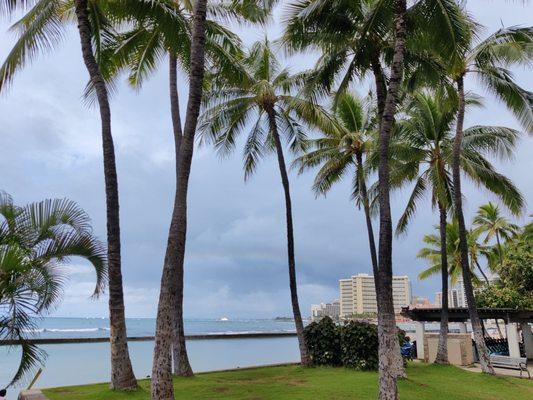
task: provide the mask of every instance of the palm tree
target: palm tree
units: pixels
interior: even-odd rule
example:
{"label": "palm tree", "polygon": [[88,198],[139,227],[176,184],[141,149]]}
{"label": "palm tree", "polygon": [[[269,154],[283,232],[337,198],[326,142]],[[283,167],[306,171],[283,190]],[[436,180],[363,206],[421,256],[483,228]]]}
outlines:
{"label": "palm tree", "polygon": [[65,278],[62,266],[68,264],[71,257],[81,257],[90,262],[96,273],[96,285],[93,296],[99,296],[104,289],[107,277],[105,246],[93,236],[88,215],[74,202],[67,199],[46,200],[22,206],[15,205],[11,197],[7,193],[0,191],[0,308],[2,312],[0,319],[0,340],[16,340],[22,348],[21,362],[10,384],[17,382],[37,364],[42,363],[46,354],[34,344],[28,341],[27,332],[34,328],[34,317],[42,315],[56,306],[60,300]]}
{"label": "palm tree", "polygon": [[[423,241],[426,246],[419,250],[417,257],[426,260],[428,264],[427,268],[419,273],[418,278],[424,280],[441,273],[442,269],[442,258],[441,254],[442,250],[442,244],[440,230],[440,226],[436,227],[440,234],[428,234],[423,237]],[[462,271],[459,244],[459,232],[457,220],[454,220],[446,225],[446,250],[449,280],[451,285],[454,286],[462,275]],[[481,281],[474,271],[479,267],[475,262],[480,253],[480,247],[477,241],[478,237],[475,231],[469,229],[468,233],[469,253],[471,261],[470,266],[473,282],[477,284]],[[443,291],[443,300],[446,295]]]}
{"label": "palm tree", "polygon": [[189,91],[186,117],[181,144],[180,143],[177,171],[177,201],[175,201],[162,276],[156,323],[155,345],[152,371],[151,394],[152,400],[174,400],[174,390],[172,380],[172,365],[170,352],[174,338],[175,303],[172,292],[173,288],[170,280],[173,276],[173,264],[168,257],[176,257],[176,267],[183,272],[187,222],[187,204],[188,184],[191,168],[195,136],[202,98],[205,67],[206,28],[206,18],[207,0],[198,0],[194,6],[191,41],[190,62]]}
{"label": "palm tree", "polygon": [[452,165],[454,190],[454,207],[459,226],[462,265],[465,290],[474,337],[480,360],[481,367],[484,373],[494,374],[483,336],[481,322],[477,311],[469,269],[468,256],[468,248],[462,202],[461,179],[460,172],[461,168],[463,129],[465,110],[465,101],[464,82],[465,76],[473,74],[483,83],[486,89],[498,97],[517,117],[520,122],[528,132],[533,132],[533,110],[531,101],[533,94],[519,87],[513,80],[512,73],[506,68],[512,65],[529,63],[533,55],[533,27],[522,28],[512,27],[500,29],[479,43],[463,50],[450,60],[449,65],[450,74],[456,83],[459,97],[459,106],[454,144]]}
{"label": "palm tree", "polygon": [[[116,34],[103,50],[102,64],[108,81],[113,81],[122,70],[129,70],[128,82],[136,89],[140,89],[145,79],[156,71],[164,56],[168,56],[169,86],[170,109],[175,147],[175,158],[176,180],[179,174],[179,155],[183,138],[177,82],[178,64],[185,72],[189,68],[190,54],[190,32],[192,4],[186,3],[182,6],[172,1],[160,0],[150,3],[140,2],[132,6],[111,8],[110,13],[116,23],[130,22],[131,27],[127,31]],[[169,281],[172,286],[169,290],[175,309],[174,331],[176,335],[172,351],[175,376],[192,376],[193,372],[187,354],[185,339],[183,317],[183,278],[184,272],[177,257],[177,253],[172,252],[176,245],[169,240],[165,259],[170,263],[173,274]],[[206,20],[206,56],[207,68],[223,74],[239,74],[237,60],[240,55],[242,46],[237,36],[213,20]],[[246,16],[239,12],[239,2],[229,4],[213,4],[208,15],[232,17],[239,15],[253,22],[257,21],[262,22],[266,17],[267,10],[259,10],[252,4],[246,10]],[[174,212],[177,212],[178,193],[176,191]],[[177,238],[176,234],[169,231],[169,238]],[[171,229],[178,229],[174,223]]]}
{"label": "palm tree", "polygon": [[[206,110],[203,115],[200,129],[205,140],[213,142],[220,154],[227,154],[235,148],[236,137],[250,126],[244,149],[244,169],[245,179],[249,178],[256,169],[259,160],[271,151],[276,152],[281,179],[285,196],[289,282],[293,312],[299,344],[302,365],[308,365],[310,361],[303,333],[303,324],[299,304],[297,291],[291,195],[281,134],[288,143],[291,151],[297,152],[306,148],[306,136],[301,121],[329,130],[333,129],[333,124],[326,112],[316,104],[300,96],[291,95],[294,89],[301,85],[305,75],[291,76],[287,69],[281,69],[278,61],[270,46],[270,42],[265,37],[264,41],[256,42],[242,61],[246,74],[244,79],[215,81],[211,92],[206,95]],[[253,115],[255,121],[249,125]]]}
{"label": "palm tree", "polygon": [[363,206],[367,229],[371,259],[374,276],[378,275],[378,263],[372,223],[371,202],[369,198],[367,189],[364,164],[364,158],[374,145],[377,127],[376,125],[377,117],[374,101],[372,93],[362,100],[356,94],[344,93],[338,99],[332,110],[339,128],[333,131],[322,131],[322,137],[309,141],[310,151],[295,160],[294,165],[299,167],[299,174],[310,168],[321,166],[314,180],[313,189],[316,195],[325,194],[348,173],[353,173],[353,183],[354,188],[352,196],[358,207]]}
{"label": "palm tree", "polygon": [[[378,261],[379,273],[375,278],[378,301],[378,320],[380,344],[380,399],[397,399],[396,377],[405,375],[399,352],[392,298],[392,228],[389,193],[389,142],[397,105],[400,86],[405,71],[408,72],[410,85],[434,76],[438,66],[432,53],[449,54],[460,44],[465,33],[464,16],[455,1],[442,0],[436,1],[416,1],[408,10],[405,0],[394,0],[363,2],[303,0],[293,4],[284,39],[290,49],[299,50],[319,47],[324,53],[319,62],[316,78],[308,81],[313,85],[326,90],[331,89],[336,77],[346,71],[341,81],[338,93],[342,93],[355,77],[362,78],[370,69],[374,76],[377,98],[380,131],[379,140],[379,178],[380,232]],[[388,78],[383,63],[385,62],[390,72]],[[406,18],[410,19],[410,25],[406,25]]]}
{"label": "palm tree", "polygon": [[501,240],[507,240],[519,232],[519,227],[516,225],[509,222],[508,219],[501,215],[499,207],[490,202],[481,206],[480,206],[474,219],[473,223],[477,231],[486,235],[483,241],[484,244],[488,244],[492,239],[496,239],[497,253],[500,265],[503,263],[503,250]]}
{"label": "palm tree", "polygon": [[[111,387],[117,389],[132,389],[137,387],[129,355],[126,329],[121,264],[121,253],[118,185],[113,138],[111,130],[111,113],[107,86],[95,56],[100,56],[101,47],[112,30],[100,7],[100,3],[92,3],[89,11],[88,0],[75,0],[73,4],[65,0],[39,0],[13,28],[20,29],[19,38],[0,70],[0,90],[12,80],[15,73],[40,51],[52,48],[60,41],[66,22],[73,22],[72,11],[75,12],[83,59],[97,98],[100,113],[106,200],[108,266],[109,284],[109,304],[111,359]],[[16,0],[3,0],[0,9],[10,13],[18,9],[25,9],[27,2]],[[91,24],[98,28],[93,29]]]}
{"label": "palm tree", "polygon": [[[446,238],[447,212],[452,206],[453,188],[450,169],[452,157],[453,137],[452,128],[457,110],[457,97],[441,89],[432,92],[422,91],[415,93],[406,108],[406,118],[398,123],[398,146],[404,149],[400,152],[405,159],[404,167],[394,170],[392,180],[396,185],[411,179],[415,184],[405,210],[398,223],[397,234],[404,233],[410,221],[414,216],[419,202],[427,191],[431,190],[431,205],[438,208],[440,223],[440,257],[442,288],[443,297],[438,351],[436,359],[436,363],[447,363],[448,304],[447,299],[448,287],[447,242]],[[515,214],[523,208],[524,201],[519,191],[510,180],[497,172],[486,156],[511,157],[519,132],[509,128],[496,126],[475,126],[465,130],[461,164],[462,171],[474,182],[499,196],[502,200]],[[470,105],[479,105],[479,99],[470,95],[465,101]],[[484,167],[480,172],[479,164]]]}

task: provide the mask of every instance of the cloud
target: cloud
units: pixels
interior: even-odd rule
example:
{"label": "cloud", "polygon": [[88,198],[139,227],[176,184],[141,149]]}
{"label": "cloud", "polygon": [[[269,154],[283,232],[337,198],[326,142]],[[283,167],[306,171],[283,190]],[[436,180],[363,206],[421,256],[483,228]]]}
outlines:
{"label": "cloud", "polygon": [[[248,316],[269,317],[291,314],[288,285],[284,199],[275,157],[264,160],[250,181],[244,184],[240,148],[228,159],[220,160],[209,146],[195,149],[189,192],[189,214],[185,273],[185,314],[190,317]],[[87,81],[75,30],[68,29],[65,41],[57,52],[40,58],[18,75],[8,93],[0,95],[0,156],[1,188],[11,193],[18,204],[50,197],[68,197],[78,202],[92,217],[96,235],[105,240],[105,202],[98,109],[84,106],[80,96]],[[174,194],[173,143],[167,93],[167,76],[164,63],[161,70],[137,93],[122,82],[111,100],[113,132],[116,148],[121,210],[122,257],[127,316],[155,317],[163,260]],[[371,272],[363,213],[349,201],[350,185],[349,179],[332,190],[328,197],[316,199],[311,191],[312,173],[297,176],[293,170],[290,175],[294,213],[296,258],[301,309],[304,315],[310,314],[310,304],[338,298],[338,279],[360,272]],[[432,296],[439,286],[438,278],[422,282],[415,278],[424,265],[416,257],[423,235],[433,230],[438,218],[427,202],[420,206],[407,235],[394,241],[394,272],[411,276],[414,294]],[[75,259],[62,303],[55,315],[107,316],[107,300],[105,296],[95,302],[89,299],[94,287],[94,274],[87,265]],[[533,197],[530,173],[533,168],[533,140],[524,136],[512,162],[498,164],[502,172],[515,181],[531,204]],[[489,27],[486,33],[500,27],[500,17],[505,25],[521,24],[530,5],[494,3],[489,8],[482,3],[469,2],[469,10]],[[478,123],[518,126],[511,114],[492,98],[487,97],[486,108],[468,113],[466,126]],[[479,204],[493,198],[465,181],[465,202],[468,221]],[[5,32],[7,25],[0,25],[0,58],[4,58],[14,42]],[[392,196],[393,214],[397,219],[405,205],[407,189]],[[302,55],[290,60],[293,71],[313,65],[314,56]],[[532,87],[533,76],[517,69],[517,78],[526,87]],[[183,112],[187,93],[186,82],[182,79],[179,86]],[[247,44],[263,36],[262,29],[243,37]],[[274,38],[281,31],[278,23],[268,29]],[[475,81],[468,80],[467,89],[480,89]]]}

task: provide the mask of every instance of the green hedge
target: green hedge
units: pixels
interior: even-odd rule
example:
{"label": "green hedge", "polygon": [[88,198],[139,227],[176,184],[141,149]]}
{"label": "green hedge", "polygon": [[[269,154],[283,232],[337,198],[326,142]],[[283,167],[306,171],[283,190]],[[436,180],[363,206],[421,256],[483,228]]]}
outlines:
{"label": "green hedge", "polygon": [[337,366],[341,365],[341,336],[337,325],[328,317],[324,317],[318,322],[313,322],[305,328],[304,333],[310,357],[312,361],[313,365],[324,365]]}
{"label": "green hedge", "polygon": [[[378,370],[378,341],[377,326],[369,323],[356,321],[349,321],[343,325],[335,324],[329,317],[325,317],[318,322],[314,322],[310,324],[305,328],[304,333],[309,352],[313,365],[343,366],[360,370]],[[400,346],[406,341],[405,331],[399,330]]]}

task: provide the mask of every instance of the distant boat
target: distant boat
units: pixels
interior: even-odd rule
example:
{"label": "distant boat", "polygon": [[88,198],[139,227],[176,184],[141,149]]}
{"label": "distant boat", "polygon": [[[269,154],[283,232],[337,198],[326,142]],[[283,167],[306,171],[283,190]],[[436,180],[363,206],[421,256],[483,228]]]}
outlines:
{"label": "distant boat", "polygon": [[224,316],[225,317],[221,317],[220,320],[221,321],[229,321],[229,318]]}

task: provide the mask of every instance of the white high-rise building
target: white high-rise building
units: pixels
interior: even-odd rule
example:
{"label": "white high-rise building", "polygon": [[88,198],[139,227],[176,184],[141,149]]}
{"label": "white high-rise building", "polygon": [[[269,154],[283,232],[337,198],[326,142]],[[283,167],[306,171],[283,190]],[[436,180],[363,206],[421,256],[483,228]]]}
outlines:
{"label": "white high-rise building", "polygon": [[324,303],[311,305],[311,316],[313,321],[317,321],[326,316],[327,316],[334,320],[338,320],[340,313],[340,304],[339,300],[336,300],[331,303]]}
{"label": "white high-rise building", "polygon": [[[374,280],[373,276],[366,274],[359,274],[347,279],[342,279],[339,281],[340,291],[340,317],[345,318],[354,314],[373,313],[377,313],[377,304]],[[402,307],[409,305],[411,301],[411,290],[409,278],[406,276],[393,276],[393,299],[395,312],[399,313]]]}
{"label": "white high-rise building", "polygon": [[[459,278],[456,283],[448,292],[448,306],[451,308],[463,308],[467,307],[467,303],[463,279]],[[436,292],[435,299],[435,305],[438,307],[442,307],[442,292]]]}

